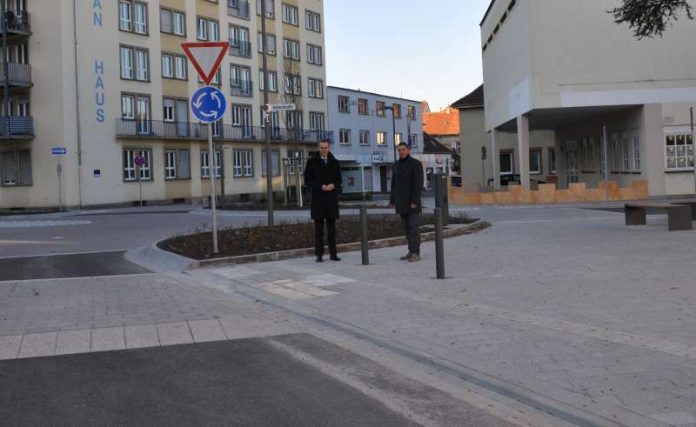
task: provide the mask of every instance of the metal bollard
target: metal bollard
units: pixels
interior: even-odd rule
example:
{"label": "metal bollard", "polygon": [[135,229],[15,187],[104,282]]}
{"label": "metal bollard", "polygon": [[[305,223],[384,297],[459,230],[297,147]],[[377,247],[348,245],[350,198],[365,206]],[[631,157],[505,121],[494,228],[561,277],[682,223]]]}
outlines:
{"label": "metal bollard", "polygon": [[368,234],[367,211],[367,205],[361,205],[360,210],[361,241],[362,265],[369,265],[369,251]]}
{"label": "metal bollard", "polygon": [[360,210],[361,241],[362,265],[369,265],[369,251],[368,234],[367,211],[367,205],[361,205]]}
{"label": "metal bollard", "polygon": [[444,241],[443,224],[443,220],[442,216],[443,212],[440,208],[435,208],[435,240],[436,262],[436,271],[437,279],[445,279]]}

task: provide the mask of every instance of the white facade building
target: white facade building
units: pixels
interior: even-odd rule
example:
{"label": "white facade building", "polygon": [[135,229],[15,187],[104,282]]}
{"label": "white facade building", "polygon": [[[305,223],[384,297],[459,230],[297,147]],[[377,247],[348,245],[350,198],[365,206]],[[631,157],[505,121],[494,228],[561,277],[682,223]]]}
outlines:
{"label": "white facade building", "polygon": [[[553,131],[559,187],[563,188],[574,182],[587,183],[588,187],[597,187],[607,171],[609,179],[624,187],[638,180],[647,182],[650,196],[694,194],[694,146],[689,127],[689,107],[696,105],[696,23],[682,18],[668,27],[662,38],[637,40],[628,26],[616,24],[608,11],[617,5],[615,0],[493,0],[481,23],[481,32],[485,94],[485,130],[490,133],[491,149],[495,158],[493,177],[500,171],[499,143],[502,132],[516,135],[518,156],[515,160],[524,187],[529,187],[530,167],[530,131],[544,130]],[[603,143],[604,126],[608,132],[606,155]]]}
{"label": "white facade building", "polygon": [[411,144],[414,156],[422,150],[423,143],[421,102],[356,90],[329,86],[327,89],[329,122],[329,128],[333,135],[332,153],[341,161],[344,186],[343,193],[380,192],[388,192],[391,187],[391,166],[395,160],[394,146],[403,141]]}

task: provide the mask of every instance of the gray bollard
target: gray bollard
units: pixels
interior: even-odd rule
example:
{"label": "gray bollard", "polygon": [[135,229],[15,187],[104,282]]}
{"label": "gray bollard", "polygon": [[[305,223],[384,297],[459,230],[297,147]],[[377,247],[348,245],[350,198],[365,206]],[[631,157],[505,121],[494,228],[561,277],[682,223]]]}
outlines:
{"label": "gray bollard", "polygon": [[360,210],[361,241],[362,265],[369,265],[369,245],[368,240],[367,205],[361,205]]}
{"label": "gray bollard", "polygon": [[437,279],[445,279],[444,241],[442,210],[439,208],[435,208],[435,219],[434,217],[435,225],[435,240],[436,262],[436,271]]}

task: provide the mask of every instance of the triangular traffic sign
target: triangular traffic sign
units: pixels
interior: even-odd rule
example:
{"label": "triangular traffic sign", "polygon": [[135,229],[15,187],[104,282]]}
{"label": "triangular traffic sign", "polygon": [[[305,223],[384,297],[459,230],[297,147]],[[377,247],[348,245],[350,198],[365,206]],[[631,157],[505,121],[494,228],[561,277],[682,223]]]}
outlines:
{"label": "triangular traffic sign", "polygon": [[191,42],[189,43],[182,43],[181,46],[192,64],[205,84],[210,85],[223,60],[229,49],[229,42]]}

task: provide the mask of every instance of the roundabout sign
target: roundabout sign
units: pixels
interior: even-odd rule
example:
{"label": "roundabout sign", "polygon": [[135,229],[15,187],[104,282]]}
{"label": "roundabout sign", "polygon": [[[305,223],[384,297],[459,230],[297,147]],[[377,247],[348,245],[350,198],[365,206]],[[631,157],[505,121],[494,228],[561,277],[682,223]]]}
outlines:
{"label": "roundabout sign", "polygon": [[195,91],[191,99],[191,109],[194,116],[203,123],[213,123],[218,121],[223,118],[226,111],[227,104],[224,93],[218,88],[211,86],[207,86],[199,88]]}

